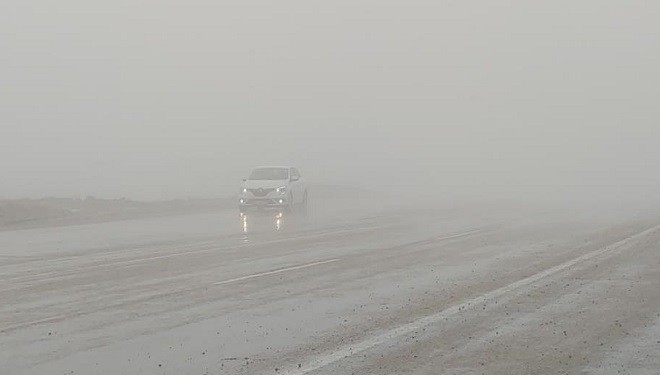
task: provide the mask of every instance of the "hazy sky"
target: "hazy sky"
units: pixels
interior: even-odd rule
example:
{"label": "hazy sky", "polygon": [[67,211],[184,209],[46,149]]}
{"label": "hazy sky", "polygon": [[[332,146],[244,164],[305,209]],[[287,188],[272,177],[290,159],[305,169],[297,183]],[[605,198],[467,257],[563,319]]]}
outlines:
{"label": "hazy sky", "polygon": [[660,194],[660,2],[627,0],[480,1],[298,1],[148,0],[140,1],[27,0],[0,2],[0,197],[78,196],[127,197],[142,199],[231,195],[253,164],[296,164],[310,180],[401,191],[448,187],[591,186],[595,189],[630,189],[633,194]]}

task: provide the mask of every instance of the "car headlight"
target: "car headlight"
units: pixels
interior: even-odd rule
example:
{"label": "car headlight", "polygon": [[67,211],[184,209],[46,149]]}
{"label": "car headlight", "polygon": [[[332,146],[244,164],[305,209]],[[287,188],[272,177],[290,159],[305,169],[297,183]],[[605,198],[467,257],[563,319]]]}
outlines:
{"label": "car headlight", "polygon": [[246,194],[248,191],[248,189],[246,188],[241,188],[240,190],[242,194]]}
{"label": "car headlight", "polygon": [[276,191],[278,194],[282,194],[282,195],[286,193],[287,189],[287,187],[285,186],[281,186],[283,187],[278,187],[276,190]]}

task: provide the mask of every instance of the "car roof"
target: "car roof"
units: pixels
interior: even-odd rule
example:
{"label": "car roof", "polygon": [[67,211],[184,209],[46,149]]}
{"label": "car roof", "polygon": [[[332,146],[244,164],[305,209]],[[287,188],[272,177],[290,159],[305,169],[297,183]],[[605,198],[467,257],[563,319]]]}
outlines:
{"label": "car roof", "polygon": [[281,166],[258,166],[252,169],[270,168],[281,168],[286,169],[295,168],[297,167],[289,166],[283,166],[279,165]]}

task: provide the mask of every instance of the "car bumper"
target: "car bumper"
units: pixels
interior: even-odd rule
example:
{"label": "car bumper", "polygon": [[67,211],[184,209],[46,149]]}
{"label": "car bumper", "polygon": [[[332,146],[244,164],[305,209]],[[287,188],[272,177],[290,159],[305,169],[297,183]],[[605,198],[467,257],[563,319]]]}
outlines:
{"label": "car bumper", "polygon": [[288,202],[286,198],[240,198],[238,203],[241,210],[254,209],[279,209],[284,208],[288,206]]}

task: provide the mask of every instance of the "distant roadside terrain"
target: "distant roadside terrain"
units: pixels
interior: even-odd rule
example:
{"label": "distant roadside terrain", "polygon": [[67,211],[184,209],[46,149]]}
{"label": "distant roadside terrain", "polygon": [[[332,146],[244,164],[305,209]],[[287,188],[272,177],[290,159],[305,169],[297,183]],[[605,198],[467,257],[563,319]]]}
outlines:
{"label": "distant roadside terrain", "polygon": [[72,225],[88,223],[121,220],[145,217],[182,214],[194,212],[215,211],[234,207],[234,198],[214,199],[191,199],[147,202],[135,201],[127,199],[103,199],[88,197],[83,199],[59,198],[0,200],[0,230],[7,230],[51,226]]}
{"label": "distant roadside terrain", "polygon": [[[105,199],[90,197],[80,199],[70,198],[55,198],[0,200],[0,231],[41,227],[73,225],[150,217],[167,216],[194,213],[212,212],[236,208],[236,197],[232,196],[224,198],[202,199],[198,198],[161,201],[137,201],[125,198],[119,199]],[[310,187],[310,204],[315,207],[332,206],[342,202],[351,206],[359,206],[366,203],[373,203],[380,195],[370,191],[344,186],[318,185]]]}

